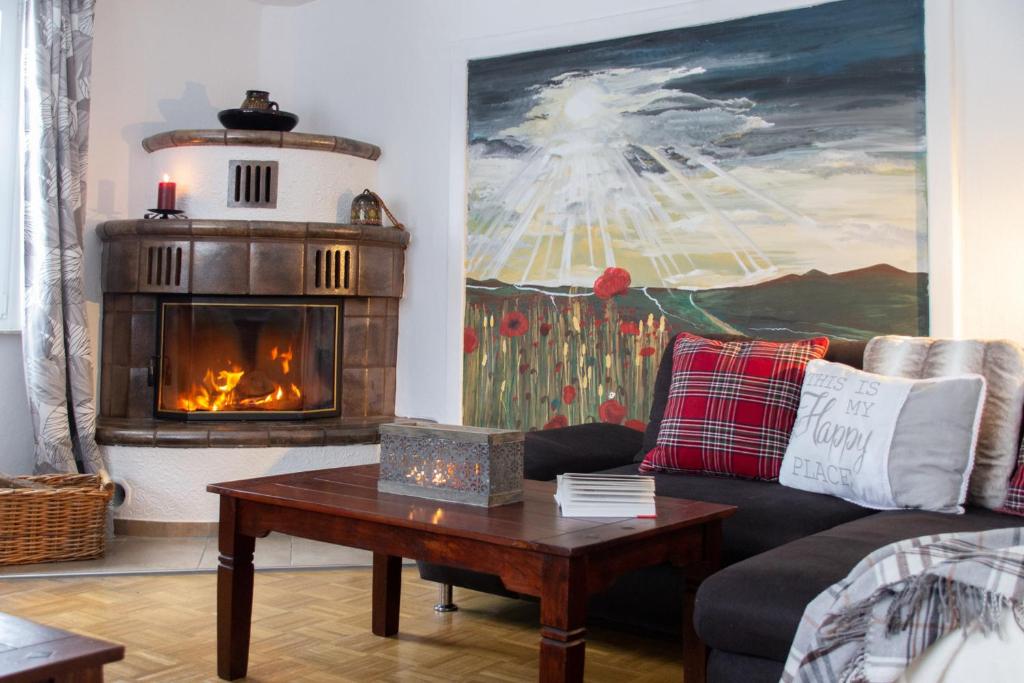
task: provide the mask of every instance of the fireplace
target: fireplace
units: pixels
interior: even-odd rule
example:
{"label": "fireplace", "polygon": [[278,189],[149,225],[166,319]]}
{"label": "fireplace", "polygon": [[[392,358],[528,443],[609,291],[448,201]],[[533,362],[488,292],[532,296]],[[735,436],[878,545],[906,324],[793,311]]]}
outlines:
{"label": "fireplace", "polygon": [[192,220],[130,220],[105,222],[97,228],[104,245],[100,401],[97,441],[104,445],[174,447],[326,446],[377,442],[380,423],[394,421],[399,301],[402,294],[404,255],[409,233],[387,227],[273,221]]}
{"label": "fireplace", "polygon": [[159,304],[159,348],[155,363],[156,415],[160,418],[192,420],[217,420],[304,419],[330,417],[339,415],[338,366],[343,301],[307,303],[306,301],[251,298],[162,299]]}

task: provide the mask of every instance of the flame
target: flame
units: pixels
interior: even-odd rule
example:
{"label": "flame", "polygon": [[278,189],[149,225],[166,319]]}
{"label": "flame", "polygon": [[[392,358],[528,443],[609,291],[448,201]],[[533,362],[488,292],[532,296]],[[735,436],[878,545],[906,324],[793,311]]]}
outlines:
{"label": "flame", "polygon": [[[188,411],[207,411],[214,412],[247,409],[261,409],[266,410],[285,409],[303,397],[302,390],[293,382],[286,388],[280,384],[275,383],[273,389],[264,395],[244,397],[238,396],[236,389],[247,372],[228,361],[228,368],[216,370],[207,367],[200,385],[193,384],[189,392],[180,396],[177,403],[178,409]],[[281,361],[282,372],[288,375],[293,354],[291,347],[282,353],[276,345],[270,352],[271,361]]]}
{"label": "flame", "polygon": [[170,182],[170,178],[168,174],[164,173],[166,174],[163,174],[163,180],[161,180],[165,183]]}

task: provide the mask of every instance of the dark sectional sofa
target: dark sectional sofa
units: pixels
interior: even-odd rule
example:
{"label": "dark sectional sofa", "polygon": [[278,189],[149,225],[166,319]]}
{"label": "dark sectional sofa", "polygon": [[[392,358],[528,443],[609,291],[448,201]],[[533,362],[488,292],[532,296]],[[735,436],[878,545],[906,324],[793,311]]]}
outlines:
{"label": "dark sectional sofa", "polygon": [[[777,683],[804,608],[819,593],[842,578],[869,552],[895,541],[927,534],[1022,526],[1024,519],[970,506],[964,515],[911,511],[878,512],[833,497],[787,488],[777,483],[681,474],[656,474],[656,494],[736,505],[739,511],[723,524],[723,569],[704,581],[697,594],[694,626],[709,648],[708,679],[711,683]],[[645,435],[618,425],[590,424],[527,434],[525,474],[528,479],[548,480],[563,472],[635,473],[644,453],[654,445],[671,378],[671,353],[666,351],[659,367],[651,422]],[[588,610],[590,618],[636,631],[675,636],[680,634],[684,586],[679,573],[665,565],[623,576],[609,591],[593,597]],[[420,563],[420,575],[425,579],[510,596],[497,577],[455,568]],[[833,342],[826,359],[861,368],[865,343],[858,342]]]}

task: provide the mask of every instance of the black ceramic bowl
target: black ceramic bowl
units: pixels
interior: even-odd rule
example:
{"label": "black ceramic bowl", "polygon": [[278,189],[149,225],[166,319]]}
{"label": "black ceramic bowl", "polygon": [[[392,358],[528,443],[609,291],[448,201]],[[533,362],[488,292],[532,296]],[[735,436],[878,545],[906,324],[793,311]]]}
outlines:
{"label": "black ceramic bowl", "polygon": [[299,118],[294,113],[272,110],[236,109],[228,109],[218,112],[218,119],[225,128],[233,129],[254,130],[290,131],[297,125]]}

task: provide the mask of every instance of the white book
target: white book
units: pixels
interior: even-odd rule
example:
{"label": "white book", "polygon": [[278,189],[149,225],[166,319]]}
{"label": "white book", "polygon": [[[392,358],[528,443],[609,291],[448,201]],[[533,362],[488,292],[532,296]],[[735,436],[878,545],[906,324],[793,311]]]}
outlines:
{"label": "white book", "polygon": [[560,507],[563,516],[593,517],[649,517],[656,515],[655,500],[655,483],[654,478],[636,475],[611,475],[566,473],[557,477],[555,500]]}

